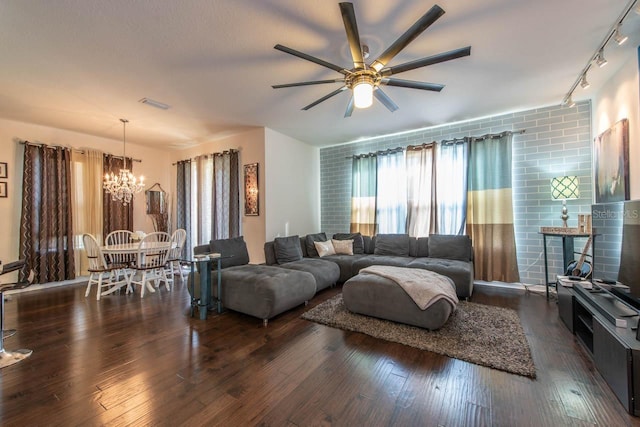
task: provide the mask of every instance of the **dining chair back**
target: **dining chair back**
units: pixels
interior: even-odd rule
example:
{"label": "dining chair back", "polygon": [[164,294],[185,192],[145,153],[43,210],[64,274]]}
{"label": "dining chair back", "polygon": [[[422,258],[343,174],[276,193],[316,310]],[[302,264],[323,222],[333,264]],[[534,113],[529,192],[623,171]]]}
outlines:
{"label": "dining chair back", "polygon": [[136,271],[136,275],[129,281],[134,285],[140,285],[141,289],[141,297],[144,297],[146,291],[155,292],[154,288],[150,282],[154,282],[159,285],[160,282],[164,282],[167,290],[171,290],[169,281],[165,271],[165,267],[171,247],[171,238],[167,232],[155,232],[147,234],[140,242],[132,267]]}
{"label": "dining chair back", "polygon": [[171,248],[167,263],[167,274],[169,274],[169,279],[172,283],[175,274],[179,274],[183,282],[185,278],[185,274],[181,267],[180,260],[181,262],[184,247],[186,240],[186,230],[182,229],[176,229],[171,236]]}
{"label": "dining chair back", "polygon": [[100,300],[100,296],[112,293],[119,289],[127,284],[127,279],[126,274],[122,274],[122,278],[118,271],[123,271],[127,265],[107,262],[100,246],[94,236],[90,234],[83,234],[83,244],[88,258],[89,266],[88,270],[89,274],[89,279],[85,293],[85,297],[89,296],[93,284],[97,284],[96,299]]}
{"label": "dining chair back", "polygon": [[[115,230],[108,234],[105,240],[105,244],[109,245],[128,244],[134,242],[134,233],[129,230]],[[133,257],[131,254],[121,253],[114,253],[109,255],[109,259],[111,263],[118,264],[129,264],[133,261]]]}

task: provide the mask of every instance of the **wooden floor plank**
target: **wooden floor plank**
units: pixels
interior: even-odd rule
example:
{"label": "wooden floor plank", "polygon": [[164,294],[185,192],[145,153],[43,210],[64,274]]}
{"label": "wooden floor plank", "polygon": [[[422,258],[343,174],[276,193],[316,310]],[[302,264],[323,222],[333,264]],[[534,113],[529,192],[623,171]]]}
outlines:
{"label": "wooden floor plank", "polygon": [[5,348],[30,348],[35,351],[29,359],[0,371],[1,425],[249,425],[282,426],[332,425],[403,426],[556,426],[561,425],[640,426],[640,419],[627,414],[597,370],[589,356],[559,320],[556,303],[534,293],[477,285],[471,301],[514,309],[518,312],[537,367],[537,378],[533,380],[359,334],[335,329],[301,319],[300,314],[341,291],[340,287],[323,291],[311,301],[309,307],[300,306],[271,320],[265,329],[260,319],[229,311],[222,314],[213,313],[204,321],[189,316],[189,295],[179,279],[171,293],[163,289],[142,299],[137,295],[117,294],[100,299],[84,297],[84,285],[72,285],[12,295],[5,305],[7,327],[19,329],[17,335],[6,340]]}

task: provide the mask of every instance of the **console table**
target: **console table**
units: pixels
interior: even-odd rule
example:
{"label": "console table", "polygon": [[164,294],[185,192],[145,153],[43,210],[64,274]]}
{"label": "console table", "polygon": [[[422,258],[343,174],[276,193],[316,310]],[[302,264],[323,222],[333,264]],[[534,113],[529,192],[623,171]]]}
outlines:
{"label": "console table", "polygon": [[586,287],[577,282],[571,287],[565,287],[560,280],[557,284],[559,314],[561,319],[591,356],[597,369],[628,412],[636,416],[640,416],[640,349],[640,342],[636,338],[636,330],[639,318],[638,311],[628,306],[604,288],[593,283],[593,289],[586,289],[592,284],[588,281]]}
{"label": "console table", "polygon": [[[543,238],[544,261],[545,277],[546,298],[549,299],[549,285],[555,285],[555,281],[549,281],[548,265],[547,242],[547,237],[559,237],[562,239],[563,257],[563,268],[565,268],[575,259],[574,238],[587,238],[593,235],[589,233],[564,233],[560,231],[549,232],[541,231]],[[595,248],[595,234],[592,240],[592,248]]]}

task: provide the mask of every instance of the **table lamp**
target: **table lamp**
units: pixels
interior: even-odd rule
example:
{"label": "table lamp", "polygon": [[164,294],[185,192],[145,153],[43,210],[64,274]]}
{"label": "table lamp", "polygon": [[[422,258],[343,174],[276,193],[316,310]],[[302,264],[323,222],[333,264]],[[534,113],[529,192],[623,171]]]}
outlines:
{"label": "table lamp", "polygon": [[567,221],[569,217],[567,211],[566,200],[577,199],[580,197],[579,190],[579,180],[577,176],[562,176],[553,178],[551,179],[551,194],[553,200],[562,200],[562,213],[561,218],[563,221],[563,228],[568,228]]}

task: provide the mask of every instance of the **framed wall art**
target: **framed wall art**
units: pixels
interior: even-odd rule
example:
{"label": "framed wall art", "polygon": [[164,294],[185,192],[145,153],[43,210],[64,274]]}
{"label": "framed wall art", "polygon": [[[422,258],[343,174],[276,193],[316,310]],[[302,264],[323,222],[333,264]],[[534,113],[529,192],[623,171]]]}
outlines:
{"label": "framed wall art", "polygon": [[253,163],[251,164],[244,165],[244,192],[245,202],[244,204],[245,216],[259,216],[259,172],[258,163]]}
{"label": "framed wall art", "polygon": [[0,162],[0,179],[4,179],[8,178],[8,172],[7,163],[5,162]]}
{"label": "framed wall art", "polygon": [[0,198],[7,198],[7,182],[0,182]]}
{"label": "framed wall art", "polygon": [[629,173],[629,134],[628,119],[622,119],[606,130],[595,139],[594,150],[595,203],[602,203],[629,200],[630,196]]}

